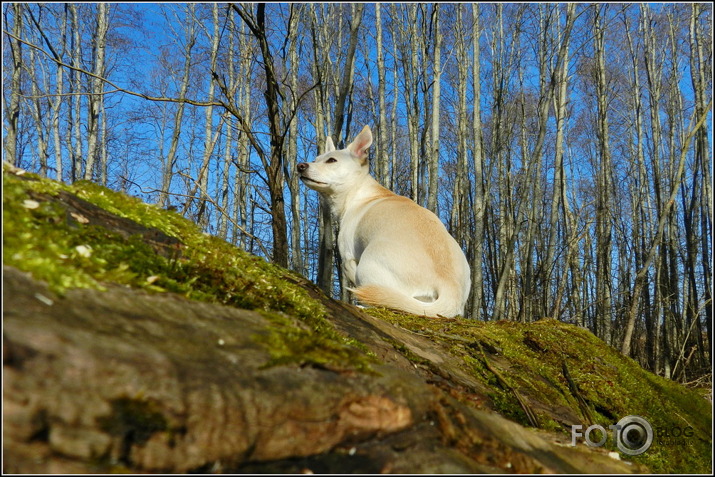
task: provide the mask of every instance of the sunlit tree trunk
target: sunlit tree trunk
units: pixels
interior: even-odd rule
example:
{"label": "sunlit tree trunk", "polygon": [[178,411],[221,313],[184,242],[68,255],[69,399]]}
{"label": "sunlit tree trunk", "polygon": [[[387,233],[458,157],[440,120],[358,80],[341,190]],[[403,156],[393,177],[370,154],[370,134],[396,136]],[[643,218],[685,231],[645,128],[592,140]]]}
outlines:
{"label": "sunlit tree trunk", "polygon": [[[636,325],[642,291],[645,286],[648,270],[657,257],[661,262],[661,273],[672,275],[675,271],[665,268],[675,259],[666,255],[668,248],[663,245],[679,189],[683,181],[683,176],[691,140],[706,121],[707,115],[703,113],[700,117],[696,115],[678,150],[673,149],[673,168],[672,177],[669,182],[671,190],[667,197],[660,193],[661,173],[657,151],[659,147],[654,147],[651,153],[658,212],[657,228],[647,250],[642,267],[638,271],[634,281],[632,299],[628,312],[621,352],[625,355],[631,354],[633,336]],[[661,132],[659,110],[660,80],[661,70],[657,67],[656,56],[657,47],[653,34],[649,7],[643,5],[642,10],[642,26],[644,38],[645,63],[648,82],[648,89],[651,96],[651,110],[652,136],[655,145],[660,144]],[[664,373],[666,377],[670,377],[673,370],[671,361],[677,352],[673,308],[669,297],[660,297],[655,299],[664,303],[664,326],[663,337]],[[655,288],[659,293],[663,293],[664,289],[660,285]],[[657,281],[667,280],[665,276]]]}
{"label": "sunlit tree trunk", "polygon": [[[60,120],[61,111],[64,100],[64,67],[58,64],[56,67],[56,97],[52,99],[52,125],[51,125],[54,144],[55,166],[57,180],[63,180],[62,145],[61,141]],[[59,50],[64,53],[66,49],[67,22],[68,16],[68,11],[65,5],[63,9],[62,19],[60,23],[60,41]]]}
{"label": "sunlit tree trunk", "polygon": [[[76,70],[72,70],[71,76],[70,91],[73,95],[72,106],[69,111],[68,124],[68,143],[71,153],[71,181],[73,182],[82,178],[82,167],[84,163],[83,150],[83,145],[81,131],[81,103],[83,90],[82,83],[82,75]],[[70,3],[68,5],[71,19],[72,43],[71,54],[72,58],[71,62],[72,66],[79,68],[82,64],[82,52],[80,34],[78,4]]]}
{"label": "sunlit tree trunk", "polygon": [[[693,242],[688,248],[690,281],[693,282],[696,271],[696,264],[699,259],[703,283],[702,314],[704,318],[707,337],[707,345],[710,350],[707,354],[708,363],[712,366],[712,279],[711,258],[712,218],[712,182],[710,165],[712,156],[707,124],[698,130],[695,137],[695,174],[700,180],[701,193],[697,194],[694,186],[692,198],[693,209],[697,207],[698,211],[693,210],[691,226],[694,232],[699,222],[700,244]],[[707,13],[701,4],[693,3],[692,8],[689,30],[691,80],[695,94],[695,104],[697,117],[704,116],[707,106],[706,85],[711,84],[712,78],[707,78],[707,71],[712,72],[712,55],[706,57],[703,51],[704,41],[700,17]],[[703,343],[699,324],[695,331],[700,340],[701,355],[704,354],[705,343]],[[694,237],[696,233],[690,233],[686,230],[687,237]],[[694,310],[698,316],[701,310]],[[699,248],[700,257],[697,257]],[[699,320],[699,316],[693,318]]]}
{"label": "sunlit tree trunk", "polygon": [[91,80],[91,93],[88,98],[87,141],[87,163],[83,179],[90,180],[95,176],[95,164],[99,156],[100,142],[100,113],[104,99],[104,83],[101,78],[105,77],[105,63],[107,36],[109,25],[109,3],[97,3],[96,28],[93,39],[93,72],[95,76]]}
{"label": "sunlit tree trunk", "polygon": [[[467,186],[467,144],[472,130],[468,131],[467,95],[469,58],[464,29],[462,6],[456,5],[456,21],[454,31],[456,45],[455,50],[455,55],[457,66],[457,109],[456,113],[457,119],[457,147],[456,170],[454,176],[452,195],[453,199],[450,217],[450,230],[459,243],[463,245],[467,242],[471,242],[468,238],[468,222],[466,208],[466,204],[469,193]],[[432,144],[434,151],[438,152],[439,139],[433,136]],[[433,128],[435,115],[439,115],[439,111],[433,110]],[[430,184],[433,178],[430,171]]]}
{"label": "sunlit tree trunk", "polygon": [[[218,135],[223,127],[224,122],[221,120],[216,128],[213,123],[213,107],[210,105],[205,107],[205,118],[204,135],[203,156],[195,186],[190,191],[184,210],[187,211],[192,203],[192,197],[195,196],[198,188],[200,199],[197,214],[197,222],[205,228],[208,224],[207,212],[208,200],[207,192],[208,190],[208,170],[218,139]],[[218,74],[217,67],[217,61],[219,50],[220,33],[219,6],[215,2],[212,6],[213,32],[211,35],[210,68],[212,74]],[[214,100],[215,88],[215,82],[213,77],[207,78],[209,82],[207,96],[207,101],[210,102]]]}
{"label": "sunlit tree trunk", "polygon": [[472,33],[472,48],[473,52],[472,69],[472,80],[474,96],[472,127],[473,125],[472,136],[474,167],[474,204],[473,209],[475,228],[474,236],[472,240],[473,250],[471,266],[472,280],[471,309],[470,318],[475,319],[479,318],[482,311],[483,299],[483,259],[485,202],[484,189],[483,166],[484,160],[482,146],[481,94],[480,53],[480,40],[481,36],[480,15],[480,6],[476,1],[472,6],[472,16],[473,20]]}
{"label": "sunlit tree trunk", "polygon": [[611,331],[612,309],[611,295],[612,263],[612,211],[611,196],[613,189],[611,178],[612,170],[609,137],[607,83],[605,61],[605,31],[606,23],[605,16],[608,6],[595,5],[594,10],[594,44],[596,67],[597,133],[598,167],[596,182],[596,312],[595,334],[606,342],[611,344]]}
{"label": "sunlit tree trunk", "polygon": [[[185,105],[183,101],[186,98],[190,79],[192,52],[194,46],[196,42],[196,31],[194,21],[188,21],[186,27],[186,39],[185,44],[183,73],[175,115],[170,147],[167,157],[163,158],[162,183],[158,200],[158,204],[161,208],[167,206],[169,202],[168,198],[174,171],[174,165],[176,163]],[[195,9],[195,4],[187,4],[187,17],[193,17],[193,13]]]}
{"label": "sunlit tree trunk", "polygon": [[43,108],[43,103],[39,86],[37,74],[40,70],[37,64],[36,53],[35,49],[30,49],[29,52],[29,67],[31,85],[30,90],[32,97],[30,101],[31,107],[31,113],[35,123],[36,139],[36,151],[39,163],[39,173],[43,176],[47,176],[48,168],[48,158],[49,156],[48,145],[44,123],[45,112]]}
{"label": "sunlit tree trunk", "polygon": [[376,133],[377,139],[376,156],[378,167],[377,172],[377,176],[382,185],[389,187],[389,158],[386,140],[388,128],[386,109],[386,94],[385,90],[386,82],[386,73],[383,49],[386,47],[383,41],[383,33],[381,11],[381,3],[375,3],[375,8],[376,40],[378,80],[378,97],[379,105],[378,110],[379,122]]}
{"label": "sunlit tree trunk", "polygon": [[12,32],[14,37],[7,37],[11,50],[12,60],[12,73],[10,97],[10,101],[6,103],[3,101],[5,108],[5,123],[7,124],[6,133],[4,137],[5,156],[10,163],[14,165],[18,164],[17,150],[18,144],[18,131],[20,112],[20,87],[22,63],[22,54],[21,43],[14,38],[22,38],[23,32],[23,16],[22,12],[24,7],[23,3],[15,3],[11,5],[13,22]]}
{"label": "sunlit tree trunk", "polygon": [[440,4],[436,2],[433,6],[432,17],[432,26],[434,38],[433,69],[433,82],[431,124],[431,149],[428,159],[429,179],[427,199],[427,208],[436,213],[438,212],[438,195],[439,173],[440,143],[440,110],[441,88],[441,62],[442,34],[440,30]]}
{"label": "sunlit tree trunk", "polygon": [[288,183],[291,199],[291,206],[290,204],[292,222],[291,231],[291,248],[290,263],[291,269],[302,272],[304,267],[301,243],[301,231],[303,226],[300,214],[300,197],[299,178],[296,172],[298,149],[298,118],[290,112],[298,110],[298,77],[299,63],[297,50],[298,44],[298,29],[303,7],[297,7],[297,12],[291,16],[291,23],[288,28],[289,34],[287,39],[289,50],[288,54],[290,67],[289,79],[291,92],[291,96],[289,104],[290,110],[285,113],[290,119],[286,158],[286,167],[285,174],[288,179]]}
{"label": "sunlit tree trunk", "polygon": [[[253,233],[251,194],[251,186],[249,179],[250,144],[246,133],[242,131],[238,132],[237,148],[236,171],[234,181],[235,194],[234,207],[234,218],[243,229]],[[238,49],[240,53],[239,70],[236,76],[238,87],[238,105],[246,123],[250,125],[252,121],[251,102],[251,68],[253,49],[251,38],[247,33],[245,24],[242,24],[240,30],[235,34],[239,37]],[[249,236],[236,227],[233,231],[233,242],[246,250],[252,250],[249,246]],[[231,25],[236,29],[236,24],[232,17]],[[238,80],[246,77],[249,81]]]}
{"label": "sunlit tree trunk", "polygon": [[[567,45],[562,68],[556,71],[556,93],[554,97],[554,111],[556,122],[556,132],[553,192],[549,223],[549,233],[544,270],[547,278],[544,287],[543,305],[549,308],[549,316],[558,320],[561,309],[561,301],[567,280],[565,276],[558,278],[555,294],[552,294],[552,280],[557,271],[556,258],[556,250],[559,243],[570,242],[575,238],[567,236],[565,224],[565,216],[561,216],[561,211],[565,210],[566,192],[567,187],[566,174],[564,163],[564,140],[566,123],[568,96],[568,85],[569,51]],[[560,229],[562,240],[556,242]],[[570,255],[572,248],[568,246],[567,259]],[[559,222],[559,216],[564,220]]]}
{"label": "sunlit tree trunk", "polygon": [[[632,85],[633,119],[635,131],[634,157],[636,158],[636,175],[635,188],[632,200],[633,218],[633,244],[636,270],[641,268],[647,248],[646,244],[648,231],[646,224],[653,222],[648,211],[653,208],[650,202],[650,194],[645,162],[645,142],[643,128],[644,123],[642,97],[643,93],[640,81],[640,49],[636,46],[629,23],[628,12],[624,11],[623,16],[626,36],[632,63]],[[657,308],[652,303],[649,286],[643,288],[643,307],[644,323],[646,332],[645,357],[652,372],[658,372],[659,328]]]}
{"label": "sunlit tree trunk", "polygon": [[347,53],[345,59],[345,63],[339,68],[342,72],[342,76],[335,104],[335,108],[333,117],[334,123],[332,129],[332,139],[337,146],[341,139],[349,140],[347,130],[345,134],[342,133],[343,126],[347,123],[346,116],[347,102],[351,100],[349,96],[353,88],[355,65],[355,54],[359,37],[359,30],[362,20],[364,5],[363,3],[353,2],[351,5],[352,16],[350,26],[350,35],[348,41]]}
{"label": "sunlit tree trunk", "polygon": [[[222,173],[220,177],[219,198],[219,204],[223,211],[219,216],[218,221],[218,236],[224,239],[228,237],[229,207],[230,200],[229,179],[234,150],[235,152],[233,141],[234,123],[229,119],[226,124],[225,133],[225,141]],[[226,21],[228,37],[228,48],[226,62],[226,73],[228,76],[228,90],[232,92],[236,92],[236,74],[234,58],[236,31],[233,14],[233,10],[228,9]],[[237,190],[234,190],[234,201],[238,201]]]}

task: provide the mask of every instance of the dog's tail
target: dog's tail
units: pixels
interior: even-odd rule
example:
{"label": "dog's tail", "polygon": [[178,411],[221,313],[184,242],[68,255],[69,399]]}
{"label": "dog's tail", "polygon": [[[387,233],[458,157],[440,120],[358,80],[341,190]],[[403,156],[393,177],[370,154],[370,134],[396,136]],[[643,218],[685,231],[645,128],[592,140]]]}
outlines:
{"label": "dog's tail", "polygon": [[356,288],[348,288],[360,302],[368,305],[385,307],[402,311],[421,316],[450,318],[463,313],[463,298],[457,290],[451,293],[440,294],[434,302],[424,302],[403,293],[395,289],[378,285],[367,284]]}

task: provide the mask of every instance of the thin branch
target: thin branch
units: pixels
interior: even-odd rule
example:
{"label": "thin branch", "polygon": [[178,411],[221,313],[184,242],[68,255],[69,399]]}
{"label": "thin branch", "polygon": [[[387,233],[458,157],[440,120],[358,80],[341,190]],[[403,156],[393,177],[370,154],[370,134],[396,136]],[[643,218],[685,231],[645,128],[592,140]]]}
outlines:
{"label": "thin branch", "polygon": [[223,102],[209,101],[200,101],[188,99],[149,96],[149,95],[125,89],[117,85],[108,79],[81,68],[70,65],[53,57],[53,56],[41,47],[20,38],[3,29],[3,33],[17,41],[41,52],[57,64],[61,66],[81,73],[100,80],[115,88],[115,92],[119,92],[151,101],[162,102],[187,103],[196,106],[214,106],[227,107]]}

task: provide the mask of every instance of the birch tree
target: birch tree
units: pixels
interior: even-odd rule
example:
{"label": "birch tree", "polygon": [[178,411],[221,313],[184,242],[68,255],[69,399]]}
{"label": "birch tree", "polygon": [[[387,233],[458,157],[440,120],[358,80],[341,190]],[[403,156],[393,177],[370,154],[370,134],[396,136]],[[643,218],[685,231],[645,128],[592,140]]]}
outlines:
{"label": "birch tree", "polygon": [[82,75],[79,71],[79,68],[82,64],[82,44],[80,36],[79,17],[79,11],[80,5],[72,3],[68,4],[71,20],[71,63],[73,67],[71,74],[70,92],[73,96],[72,107],[68,112],[69,119],[67,133],[67,144],[69,144],[71,156],[71,180],[73,182],[82,178],[82,167],[84,163],[83,152],[83,146],[81,130],[81,102],[83,90],[82,81]]}
{"label": "birch tree", "polygon": [[[700,194],[697,193],[697,186],[693,188],[691,203],[693,204],[690,222],[691,233],[686,228],[686,237],[697,237],[694,232],[699,222],[700,242],[690,240],[688,245],[689,279],[695,289],[696,262],[700,264],[701,275],[703,279],[702,314],[704,318],[708,344],[712,345],[712,289],[711,248],[707,238],[712,232],[712,175],[708,160],[712,155],[707,127],[700,127],[694,137],[695,175],[700,178]],[[691,80],[695,94],[695,109],[698,117],[704,117],[709,100],[706,92],[712,89],[712,55],[706,55],[704,49],[708,39],[703,37],[703,24],[707,25],[707,13],[701,4],[693,3],[691,12],[689,26],[690,68]],[[707,352],[708,362],[712,366],[712,352]],[[700,307],[699,303],[695,319],[699,320]],[[697,337],[701,337],[699,324],[696,330]],[[712,22],[709,29],[712,33]],[[706,347],[701,343],[701,348]]]}
{"label": "birch tree", "polygon": [[375,9],[376,45],[377,53],[378,89],[378,99],[379,103],[378,112],[378,123],[376,133],[377,142],[376,146],[378,167],[376,176],[381,184],[388,187],[390,186],[388,178],[389,174],[389,166],[387,142],[387,131],[388,125],[387,121],[386,100],[386,74],[384,54],[385,44],[383,40],[383,30],[381,8],[381,4],[376,2]]}
{"label": "birch tree", "polygon": [[[202,160],[194,186],[190,189],[184,209],[184,214],[190,209],[194,197],[198,191],[200,197],[196,219],[202,226],[206,226],[207,222],[206,215],[206,210],[208,202],[208,168],[218,140],[218,135],[223,127],[224,117],[216,128],[213,123],[214,105],[210,104],[204,108],[204,139]],[[206,32],[211,44],[210,51],[210,70],[213,74],[207,77],[208,82],[207,103],[213,103],[215,93],[215,85],[214,74],[217,70],[217,63],[219,51],[220,30],[219,7],[215,2],[211,7],[213,29],[211,33]]]}
{"label": "birch tree", "polygon": [[[468,229],[467,224],[466,200],[469,193],[467,178],[467,142],[472,132],[468,128],[467,98],[468,72],[470,62],[466,35],[464,28],[462,5],[457,5],[455,29],[455,55],[457,71],[457,109],[456,113],[457,119],[457,156],[456,171],[452,193],[453,198],[450,222],[453,234],[459,243],[467,242]],[[434,137],[434,128],[432,143],[434,154],[439,155],[439,138]],[[437,185],[432,183],[432,173],[437,174],[438,170],[431,170],[430,175],[430,190]],[[439,111],[433,109],[433,127],[435,122],[435,113],[439,118]],[[435,94],[439,94],[436,85],[437,80],[435,79]]]}
{"label": "birch tree", "polygon": [[[567,42],[562,67],[555,71],[556,88],[553,103],[553,107],[556,123],[556,132],[553,191],[552,196],[549,223],[549,232],[544,269],[546,274],[550,277],[557,272],[556,258],[557,239],[559,230],[568,243],[573,243],[575,237],[569,237],[564,226],[567,205],[567,191],[566,169],[564,163],[564,145],[567,114],[568,92],[569,45]],[[545,288],[544,307],[550,307],[549,316],[558,319],[560,314],[562,297],[567,280],[565,275],[558,280],[559,285],[554,296],[551,292],[552,288],[549,279]],[[574,252],[573,247],[568,245],[567,262]],[[558,43],[562,42],[561,38],[557,38]]]}
{"label": "birch tree", "polygon": [[[185,25],[185,34],[184,57],[183,71],[178,98],[178,102],[174,116],[174,125],[171,138],[169,151],[166,157],[162,159],[163,163],[161,187],[157,204],[161,207],[167,206],[171,184],[174,173],[174,167],[176,163],[182,127],[184,112],[189,85],[191,69],[192,52],[197,40],[197,32],[195,22],[187,21]],[[187,4],[186,11],[187,18],[191,18],[194,14],[195,8],[195,4]]]}
{"label": "birch tree", "polygon": [[88,100],[87,162],[83,179],[91,180],[94,175],[95,163],[103,146],[100,141],[100,112],[104,99],[104,82],[102,78],[106,76],[105,63],[106,48],[109,25],[109,3],[97,3],[96,8],[96,28],[93,38],[93,70],[94,76],[91,81],[91,90]]}
{"label": "birch tree", "polygon": [[13,166],[18,164],[18,131],[20,111],[20,88],[22,64],[22,44],[17,40],[23,36],[23,13],[24,4],[15,2],[12,6],[12,29],[6,24],[10,15],[5,14],[5,25],[8,30],[12,30],[13,36],[8,39],[11,52],[12,62],[12,71],[10,88],[5,89],[5,93],[9,95],[9,101],[3,101],[5,112],[6,133],[4,139],[5,156]]}
{"label": "birch tree", "polygon": [[483,173],[483,166],[484,160],[482,146],[483,139],[482,134],[481,101],[481,82],[480,64],[481,60],[480,43],[481,34],[480,17],[480,8],[479,3],[472,3],[472,17],[473,21],[472,32],[472,84],[474,97],[473,102],[472,136],[474,168],[474,203],[473,207],[475,230],[472,242],[473,246],[471,269],[472,274],[471,317],[476,320],[482,312],[483,296],[483,256],[485,201],[485,193]]}
{"label": "birch tree", "polygon": [[427,208],[435,213],[438,213],[437,205],[439,176],[440,138],[440,119],[441,77],[441,67],[442,33],[440,30],[440,7],[438,3],[434,3],[432,11],[432,23],[431,27],[434,39],[433,64],[433,75],[431,125],[431,149],[428,160],[429,162],[429,179],[427,201]]}
{"label": "birch tree", "polygon": [[596,128],[598,156],[599,163],[596,176],[596,313],[595,334],[606,342],[611,344],[611,337],[612,305],[611,301],[612,239],[612,226],[611,217],[613,213],[611,205],[611,196],[613,189],[611,178],[612,169],[609,136],[607,85],[605,58],[605,33],[606,23],[605,16],[609,5],[598,6],[594,7],[594,40],[596,87],[597,113]]}
{"label": "birch tree", "polygon": [[284,113],[289,119],[288,141],[287,145],[285,175],[288,179],[288,184],[291,200],[291,216],[292,220],[291,233],[291,255],[290,263],[291,269],[302,272],[304,268],[301,240],[302,221],[300,215],[300,191],[298,174],[294,173],[298,160],[298,117],[292,112],[298,110],[298,96],[299,92],[298,81],[299,68],[298,53],[299,40],[298,35],[299,28],[305,6],[299,6],[295,14],[290,16],[288,27],[288,63],[290,67],[289,77],[290,89],[290,102],[288,103],[290,110]]}

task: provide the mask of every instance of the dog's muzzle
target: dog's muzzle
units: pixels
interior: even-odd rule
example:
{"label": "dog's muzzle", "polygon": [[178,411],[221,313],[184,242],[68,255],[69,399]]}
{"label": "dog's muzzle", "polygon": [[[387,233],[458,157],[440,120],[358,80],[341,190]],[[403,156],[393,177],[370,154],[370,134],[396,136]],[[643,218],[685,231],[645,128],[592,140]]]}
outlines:
{"label": "dog's muzzle", "polygon": [[309,163],[298,163],[296,167],[299,173],[300,179],[305,182],[309,182],[315,184],[322,185],[326,184],[323,182],[317,181],[311,178],[306,175],[309,168]]}

